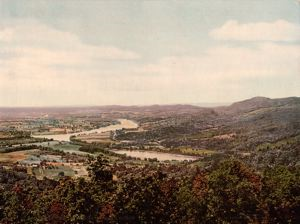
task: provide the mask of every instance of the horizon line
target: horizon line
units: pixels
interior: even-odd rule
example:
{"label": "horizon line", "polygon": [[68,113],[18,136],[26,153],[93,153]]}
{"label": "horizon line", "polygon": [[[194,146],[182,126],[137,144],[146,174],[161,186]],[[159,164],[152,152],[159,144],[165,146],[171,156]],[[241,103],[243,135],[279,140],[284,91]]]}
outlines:
{"label": "horizon line", "polygon": [[210,105],[227,105],[233,103],[233,102],[205,102],[201,103],[174,103],[158,104],[160,103],[152,104],[113,104],[93,105],[58,105],[30,106],[1,106],[0,104],[0,108],[69,108],[92,107],[112,107],[116,106],[121,107],[138,107],[157,106],[172,106],[179,105],[196,106],[201,107],[201,104]]}
{"label": "horizon line", "polygon": [[0,104],[0,108],[71,108],[92,107],[112,107],[116,106],[121,107],[137,107],[158,106],[167,106],[184,105],[200,107],[213,107],[224,106],[228,106],[234,103],[252,99],[257,98],[275,99],[296,98],[300,98],[300,96],[293,96],[283,97],[273,98],[261,96],[256,96],[254,97],[248,98],[240,100],[229,102],[209,102],[189,103],[176,103],[156,104],[158,103],[150,104],[113,104],[93,105],[54,105],[34,106],[1,106]]}

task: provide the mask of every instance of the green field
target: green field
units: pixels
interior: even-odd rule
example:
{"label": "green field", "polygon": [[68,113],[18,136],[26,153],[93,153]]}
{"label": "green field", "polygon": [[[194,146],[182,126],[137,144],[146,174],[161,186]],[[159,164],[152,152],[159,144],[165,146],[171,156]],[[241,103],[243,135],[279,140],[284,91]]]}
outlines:
{"label": "green field", "polygon": [[199,149],[185,148],[181,148],[180,151],[181,153],[186,154],[199,155],[197,156],[204,155],[211,155],[217,153],[216,151],[207,149]]}
{"label": "green field", "polygon": [[59,178],[59,174],[62,173],[63,173],[64,176],[71,176],[71,177],[75,175],[75,172],[70,167],[66,166],[55,166],[54,168],[48,169],[50,168],[45,169],[39,168],[34,168],[32,172],[33,172],[34,176],[39,179],[43,179],[45,177],[53,179],[55,179]]}
{"label": "green field", "polygon": [[50,147],[55,150],[58,150],[66,152],[70,152],[70,153],[74,152],[78,152],[80,147],[81,147],[80,145],[70,144],[71,143],[68,143],[64,144],[58,144],[51,146]]}

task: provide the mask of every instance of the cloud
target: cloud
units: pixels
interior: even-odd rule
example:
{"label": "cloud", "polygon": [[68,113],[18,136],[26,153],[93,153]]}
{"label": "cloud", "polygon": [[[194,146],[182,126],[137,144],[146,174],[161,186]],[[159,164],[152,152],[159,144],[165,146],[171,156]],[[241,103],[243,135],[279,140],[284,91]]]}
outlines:
{"label": "cloud", "polygon": [[131,61],[135,61],[141,57],[133,51],[121,49],[114,46],[100,45],[91,45],[84,43],[74,34],[54,29],[39,22],[31,20],[25,20],[23,21],[15,21],[0,25],[0,105],[64,105],[75,104],[80,101],[83,104],[96,103],[105,100],[105,93],[102,98],[99,96],[109,89],[114,84],[111,79],[105,79],[110,75],[117,75],[123,71],[118,69],[119,65]]}
{"label": "cloud", "polygon": [[281,45],[273,43],[262,43],[255,47],[236,47],[220,46],[207,49],[204,55],[196,57],[189,57],[185,56],[181,57],[169,57],[161,59],[159,63],[155,64],[150,64],[143,67],[140,72],[148,74],[156,74],[182,77],[180,81],[188,80],[190,76],[192,79],[197,80],[197,78],[218,80],[227,79],[240,79],[249,78],[274,77],[281,75],[298,74],[300,67],[299,61],[300,57],[300,45]]}
{"label": "cloud", "polygon": [[270,23],[264,22],[250,23],[242,24],[235,20],[229,20],[223,25],[211,31],[209,34],[212,38],[219,40],[247,41],[281,41],[285,42],[294,41],[300,41],[300,27],[298,24],[294,24],[284,20],[278,20]]}
{"label": "cloud", "polygon": [[[92,63],[96,60],[132,60],[140,58],[137,53],[130,51],[121,49],[114,46],[96,46],[83,43],[76,35],[49,27],[36,21],[28,20],[30,21],[18,21],[5,27],[0,28],[0,55],[10,55],[8,59],[12,60],[17,59],[17,63],[24,59],[24,62],[29,63],[43,65],[69,65],[81,63]],[[3,56],[2,59],[6,59]]]}
{"label": "cloud", "polygon": [[[254,48],[246,47],[236,47],[220,46],[207,49],[202,55],[194,56],[175,56],[162,58],[156,63],[136,64],[126,67],[118,63],[114,64],[101,63],[85,69],[75,69],[71,66],[66,69],[42,66],[42,63],[33,65],[27,61],[18,64],[15,60],[8,64],[0,64],[0,100],[3,105],[63,105],[86,104],[90,105],[109,104],[137,104],[160,103],[179,103],[204,102],[208,99],[218,101],[227,101],[249,97],[256,95],[263,95],[268,96],[273,91],[271,96],[275,97],[278,92],[274,91],[276,83],[281,85],[281,94],[294,95],[299,95],[299,71],[300,45],[282,45],[274,43],[262,43]],[[291,85],[285,87],[287,80],[291,80]],[[266,83],[266,87],[258,88]]]}
{"label": "cloud", "polygon": [[8,42],[12,40],[13,36],[14,33],[12,29],[8,28],[6,28],[0,31],[0,41]]}
{"label": "cloud", "polygon": [[[210,101],[228,101],[259,95],[267,96],[272,91],[272,97],[283,93],[289,95],[299,95],[300,72],[300,46],[296,44],[284,44],[276,42],[260,42],[240,47],[222,44],[207,48],[190,56],[182,54],[159,58],[154,61],[137,60],[140,56],[134,52],[117,48],[113,46],[96,46],[83,43],[76,35],[54,29],[38,22],[26,21],[0,27],[0,105],[13,106],[73,105],[126,104],[173,103],[186,103]],[[277,93],[275,89],[276,84],[282,89]]]}

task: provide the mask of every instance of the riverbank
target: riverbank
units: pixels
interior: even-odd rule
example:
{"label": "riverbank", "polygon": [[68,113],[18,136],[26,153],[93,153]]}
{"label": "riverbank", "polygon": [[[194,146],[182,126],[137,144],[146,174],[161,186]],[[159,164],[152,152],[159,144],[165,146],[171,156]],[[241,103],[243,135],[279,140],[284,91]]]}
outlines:
{"label": "riverbank", "polygon": [[46,135],[32,135],[32,137],[37,138],[43,138],[52,139],[58,141],[64,141],[69,142],[71,136],[86,135],[94,133],[101,133],[105,132],[114,131],[122,129],[133,129],[138,127],[138,124],[135,122],[131,120],[125,119],[119,119],[117,120],[121,123],[120,124],[108,125],[110,126],[103,127],[96,129],[81,132],[64,134]]}

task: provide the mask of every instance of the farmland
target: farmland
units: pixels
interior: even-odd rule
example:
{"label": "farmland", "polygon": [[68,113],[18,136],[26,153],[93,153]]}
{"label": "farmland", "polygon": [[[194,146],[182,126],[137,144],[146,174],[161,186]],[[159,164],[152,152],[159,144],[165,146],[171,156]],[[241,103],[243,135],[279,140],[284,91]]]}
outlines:
{"label": "farmland", "polygon": [[[26,118],[17,110],[9,113],[10,119],[1,117],[0,128],[0,186],[4,193],[0,193],[0,216],[10,224],[19,219],[19,214],[28,224],[40,219],[42,224],[55,220],[59,223],[128,223],[128,218],[135,223],[147,221],[147,223],[198,223],[199,217],[207,223],[214,223],[216,217],[223,222],[230,222],[235,216],[239,223],[280,223],[288,219],[293,224],[298,220],[299,192],[300,103],[299,98],[274,99],[254,98],[224,107],[206,108],[187,105],[180,105],[133,107],[116,106],[100,107],[86,109],[74,108],[60,110],[32,109],[26,112]],[[125,122],[135,124],[134,126],[121,126]],[[47,212],[51,210],[51,218]]]}

